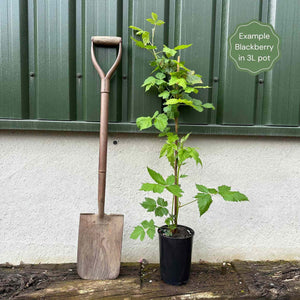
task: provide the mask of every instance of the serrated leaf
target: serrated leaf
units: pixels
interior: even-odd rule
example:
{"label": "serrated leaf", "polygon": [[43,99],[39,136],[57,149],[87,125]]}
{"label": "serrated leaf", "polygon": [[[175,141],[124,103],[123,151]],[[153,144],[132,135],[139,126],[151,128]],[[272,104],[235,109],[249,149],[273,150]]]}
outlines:
{"label": "serrated leaf", "polygon": [[145,31],[142,33],[142,39],[145,46],[149,43],[150,43],[150,41],[149,36],[150,36],[149,32]]}
{"label": "serrated leaf", "polygon": [[155,21],[151,18],[147,18],[146,21],[147,21],[153,25],[155,25]]}
{"label": "serrated leaf", "polygon": [[142,130],[146,129],[152,126],[152,118],[150,117],[140,117],[136,119],[136,124],[139,129]]}
{"label": "serrated leaf", "polygon": [[231,190],[231,187],[224,185],[218,187],[218,192],[221,193],[227,192]]}
{"label": "serrated leaf", "polygon": [[168,210],[164,207],[160,206],[156,208],[155,211],[155,216],[157,216],[161,217],[165,215],[168,215]]}
{"label": "serrated leaf", "polygon": [[183,192],[179,186],[177,185],[169,185],[171,186],[167,186],[166,189],[174,195],[178,197],[182,197],[182,192]]}
{"label": "serrated leaf", "polygon": [[180,50],[188,48],[193,45],[191,44],[187,44],[189,45],[179,45],[174,48],[174,50]]}
{"label": "serrated leaf", "polygon": [[148,172],[152,179],[159,184],[165,185],[166,183],[162,175],[148,167],[147,168]]}
{"label": "serrated leaf", "polygon": [[215,110],[215,107],[210,103],[206,103],[201,106],[208,109],[211,109]]}
{"label": "serrated leaf", "polygon": [[162,157],[167,153],[168,149],[169,147],[170,149],[170,145],[168,144],[164,144],[162,147],[161,151],[160,152],[160,159]]}
{"label": "serrated leaf", "polygon": [[156,23],[157,26],[161,26],[162,25],[166,23],[162,20],[158,20]]}
{"label": "serrated leaf", "polygon": [[151,16],[152,14],[152,18],[155,22],[156,20],[157,22],[158,16],[156,13],[152,12]]}
{"label": "serrated leaf", "polygon": [[[143,207],[148,210],[147,211],[147,212],[151,212],[155,210],[156,206],[156,201],[154,199],[150,198],[147,198],[146,196],[145,201],[142,202],[141,205]],[[144,226],[143,223],[142,225]]]}
{"label": "serrated leaf", "polygon": [[208,210],[212,202],[212,200],[211,195],[207,194],[204,194],[200,193],[202,194],[197,194],[196,198],[198,203],[198,207],[200,215],[201,216]]}
{"label": "serrated leaf", "polygon": [[165,218],[165,223],[169,226],[170,226],[172,221],[173,221],[171,217],[170,217],[166,219]]}
{"label": "serrated leaf", "polygon": [[157,49],[157,47],[155,46],[149,45],[145,45],[144,48],[147,49],[152,50],[153,49]]}
{"label": "serrated leaf", "polygon": [[149,221],[145,220],[141,222],[142,226],[146,229],[149,228]]}
{"label": "serrated leaf", "polygon": [[164,91],[158,95],[160,97],[164,99],[167,99],[169,97],[170,93],[168,91]]}
{"label": "serrated leaf", "polygon": [[145,46],[142,41],[139,41],[135,39],[131,36],[130,38],[135,42],[136,46],[137,46],[144,49],[145,47]]}
{"label": "serrated leaf", "polygon": [[160,72],[155,75],[157,77],[155,78],[162,79],[163,79],[167,76],[163,73]]}
{"label": "serrated leaf", "polygon": [[150,84],[154,85],[156,82],[156,78],[152,76],[148,76],[150,77],[146,78],[142,86],[142,87]]}
{"label": "serrated leaf", "polygon": [[191,147],[188,147],[186,148],[189,153],[194,160],[195,160],[197,166],[198,162],[202,167],[202,162],[199,156],[199,154],[196,149]]}
{"label": "serrated leaf", "polygon": [[128,27],[134,30],[142,31],[142,29],[138,27],[131,25]]}
{"label": "serrated leaf", "polygon": [[187,82],[193,85],[198,83],[202,84],[203,82],[201,78],[202,76],[197,74],[196,75],[194,71],[191,71],[187,73],[187,79],[186,77]]}
{"label": "serrated leaf", "polygon": [[171,75],[171,77],[168,83],[168,85],[170,85],[171,86],[176,84],[180,86],[185,89],[187,86],[187,81],[183,78],[178,78],[177,76],[173,75]]}
{"label": "serrated leaf", "polygon": [[168,205],[168,202],[166,201],[162,198],[158,198],[157,203],[159,205],[165,207]]}
{"label": "serrated leaf", "polygon": [[196,188],[201,192],[205,193],[209,193],[209,192],[208,188],[202,185],[200,185],[196,184]]}
{"label": "serrated leaf", "polygon": [[155,112],[152,117],[152,119],[156,118],[159,114],[159,111],[155,111]]}
{"label": "serrated leaf", "polygon": [[244,201],[248,201],[248,197],[243,194],[239,192],[235,191],[224,191],[220,192],[219,190],[219,193],[223,198],[226,201],[231,201],[235,202]]}
{"label": "serrated leaf", "polygon": [[165,102],[165,105],[183,104],[190,106],[194,104],[193,103],[191,100],[182,99],[178,99],[172,98],[174,99],[170,99]]}
{"label": "serrated leaf", "polygon": [[191,133],[188,133],[188,134],[181,138],[181,143],[184,143],[189,137]]}
{"label": "serrated leaf", "polygon": [[140,240],[143,241],[145,236],[145,232],[142,226],[136,226],[133,232],[131,233],[130,238],[133,239],[138,239],[136,238],[140,237]]}
{"label": "serrated leaf", "polygon": [[149,237],[149,238],[153,239],[155,235],[155,227],[152,227],[147,230],[147,234]]}
{"label": "serrated leaf", "polygon": [[210,188],[208,189],[210,194],[217,194],[217,190],[213,188]]}
{"label": "serrated leaf", "polygon": [[175,176],[174,175],[170,175],[166,180],[167,185],[173,185],[175,182]]}
{"label": "serrated leaf", "polygon": [[163,51],[166,55],[168,58],[173,56],[176,55],[177,51],[168,47],[165,45],[163,47]]}
{"label": "serrated leaf", "polygon": [[145,191],[151,191],[155,193],[162,193],[165,187],[164,186],[164,185],[148,183],[144,183],[143,185],[142,183],[142,186],[140,190]]}
{"label": "serrated leaf", "polygon": [[164,114],[160,114],[155,118],[154,122],[154,126],[160,131],[163,132],[167,126],[168,124],[168,117]]}

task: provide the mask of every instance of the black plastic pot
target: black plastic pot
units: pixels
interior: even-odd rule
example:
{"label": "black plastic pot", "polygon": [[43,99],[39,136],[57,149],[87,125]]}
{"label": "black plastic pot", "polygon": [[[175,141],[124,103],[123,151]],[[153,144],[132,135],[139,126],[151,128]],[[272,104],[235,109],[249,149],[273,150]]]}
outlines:
{"label": "black plastic pot", "polygon": [[189,279],[191,263],[192,247],[194,232],[191,228],[182,225],[178,225],[178,228],[187,232],[186,237],[174,236],[165,236],[164,233],[167,228],[166,224],[158,229],[159,237],[160,261],[160,267],[161,279],[166,283],[173,285],[181,285],[186,283]]}

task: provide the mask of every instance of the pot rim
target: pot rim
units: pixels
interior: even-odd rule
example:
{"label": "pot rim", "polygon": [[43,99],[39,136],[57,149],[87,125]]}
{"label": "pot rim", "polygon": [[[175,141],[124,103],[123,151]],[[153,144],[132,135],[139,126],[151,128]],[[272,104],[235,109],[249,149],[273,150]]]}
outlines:
{"label": "pot rim", "polygon": [[181,240],[193,238],[194,234],[195,233],[193,229],[189,227],[184,225],[179,225],[178,223],[177,227],[181,227],[187,229],[189,231],[190,235],[189,237],[180,237],[166,236],[162,234],[161,230],[165,228],[169,228],[168,227],[167,225],[164,225],[158,228],[157,231],[159,235],[160,236],[167,239],[174,239]]}

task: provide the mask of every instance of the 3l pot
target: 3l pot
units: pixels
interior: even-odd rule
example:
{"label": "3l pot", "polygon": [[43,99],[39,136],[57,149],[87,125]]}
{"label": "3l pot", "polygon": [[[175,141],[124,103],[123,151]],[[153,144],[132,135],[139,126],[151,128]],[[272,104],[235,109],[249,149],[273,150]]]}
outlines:
{"label": "3l pot", "polygon": [[159,238],[160,260],[160,267],[161,279],[166,283],[173,285],[181,285],[186,283],[189,279],[191,263],[192,247],[194,232],[191,228],[182,225],[178,225],[177,233],[173,236],[169,236],[165,234],[168,230],[168,227],[165,225],[158,229]]}

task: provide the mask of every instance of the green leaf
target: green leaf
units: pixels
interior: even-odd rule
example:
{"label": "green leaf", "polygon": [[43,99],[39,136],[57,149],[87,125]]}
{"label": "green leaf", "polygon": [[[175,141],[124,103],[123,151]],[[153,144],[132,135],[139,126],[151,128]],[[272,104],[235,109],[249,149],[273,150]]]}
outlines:
{"label": "green leaf", "polygon": [[196,99],[192,99],[193,105],[192,107],[199,112],[202,112],[204,110],[202,106],[202,102],[200,100]]}
{"label": "green leaf", "polygon": [[231,191],[231,187],[224,185],[223,186],[219,186],[218,189],[219,194],[222,196],[225,201],[236,201],[234,202],[241,201],[248,201],[248,200],[247,196],[237,191]]}
{"label": "green leaf", "polygon": [[167,76],[163,73],[160,72],[155,75],[157,77],[155,78],[162,79],[163,79]]}
{"label": "green leaf", "polygon": [[180,175],[180,178],[185,178],[189,176],[187,175],[184,174]]}
{"label": "green leaf", "polygon": [[154,85],[156,82],[156,78],[152,76],[148,76],[150,77],[146,78],[142,86],[142,87],[151,84],[149,85]]}
{"label": "green leaf", "polygon": [[155,216],[157,216],[161,217],[165,215],[168,215],[168,209],[167,209],[164,207],[159,206],[159,208],[158,206],[155,210]]}
{"label": "green leaf", "polygon": [[182,192],[183,192],[179,186],[177,185],[169,185],[171,186],[167,186],[166,189],[174,195],[178,197],[182,197]]}
{"label": "green leaf", "polygon": [[154,126],[160,131],[163,132],[167,126],[168,124],[168,117],[164,114],[160,114],[155,118],[154,122]]}
{"label": "green leaf", "polygon": [[170,85],[171,86],[176,84],[184,88],[184,90],[187,86],[187,81],[183,78],[178,78],[177,76],[173,75],[171,75],[171,77],[168,83],[168,85]]}
{"label": "green leaf", "polygon": [[156,13],[152,12],[152,18],[155,22],[156,20],[157,22],[158,16]]}
{"label": "green leaf", "polygon": [[212,200],[211,195],[207,194],[201,194],[203,193],[199,194],[195,197],[197,199],[198,205],[200,216],[202,216],[209,208],[212,202]]}
{"label": "green leaf", "polygon": [[210,103],[206,103],[201,106],[208,109],[211,109],[215,110],[215,107]]}
{"label": "green leaf", "polygon": [[155,111],[155,112],[152,117],[152,119],[156,118],[159,114],[159,111]]}
{"label": "green leaf", "polygon": [[144,45],[148,45],[146,44],[150,43],[150,39],[149,36],[150,36],[149,32],[145,31],[142,33],[142,38]]}
{"label": "green leaf", "polygon": [[143,184],[142,185],[142,186],[140,190],[145,191],[151,191],[155,193],[162,193],[165,187],[164,186],[164,185],[159,184],[145,183]]}
{"label": "green leaf", "polygon": [[[146,196],[145,200],[147,201],[142,202],[141,205],[143,207],[148,210],[147,211],[147,212],[151,212],[155,210],[156,206],[156,201],[154,199],[150,198],[147,198]],[[143,226],[146,228],[144,225]]]}
{"label": "green leaf", "polygon": [[184,93],[198,93],[198,90],[193,87],[188,87],[190,86],[186,87],[184,91],[186,92]]}
{"label": "green leaf", "polygon": [[223,193],[227,192],[231,190],[231,187],[224,185],[218,187],[218,191],[220,194]]}
{"label": "green leaf", "polygon": [[187,150],[193,159],[195,160],[197,166],[198,162],[202,167],[202,162],[199,156],[199,154],[196,149],[192,147],[188,147]]}
{"label": "green leaf", "polygon": [[147,18],[146,21],[147,21],[153,25],[155,25],[155,21],[151,18]]}
{"label": "green leaf", "polygon": [[208,187],[207,189],[205,186],[196,184],[197,189],[201,192],[205,193],[209,193]]}
{"label": "green leaf", "polygon": [[210,194],[217,194],[217,190],[213,188],[210,188],[208,189]]}
{"label": "green leaf", "polygon": [[164,91],[158,95],[160,97],[164,99],[167,99],[169,97],[170,93],[168,91]]}
{"label": "green leaf", "polygon": [[150,117],[140,117],[136,119],[136,124],[139,129],[142,130],[146,129],[152,126],[152,118]]}
{"label": "green leaf", "polygon": [[159,184],[165,185],[166,183],[166,182],[161,174],[160,174],[148,167],[147,168],[148,172],[152,179]]}
{"label": "green leaf", "polygon": [[172,224],[170,223],[174,220],[170,217],[169,216],[166,220],[165,218],[165,223],[169,226]]}
{"label": "green leaf", "polygon": [[187,44],[189,45],[179,45],[174,48],[174,50],[180,50],[188,48],[193,45],[191,44]]}
{"label": "green leaf", "polygon": [[163,47],[163,51],[166,55],[168,58],[173,56],[176,55],[177,51],[168,47],[165,45]]}
{"label": "green leaf", "polygon": [[160,158],[164,156],[167,152],[170,147],[170,145],[168,144],[164,144],[162,147],[161,151],[160,152]]}
{"label": "green leaf", "polygon": [[145,220],[141,222],[142,226],[146,229],[149,228],[149,221]]}
{"label": "green leaf", "polygon": [[178,135],[171,132],[167,133],[167,135],[168,138],[167,139],[168,143],[175,143],[178,139],[179,141],[179,139]]}
{"label": "green leaf", "polygon": [[131,233],[130,238],[133,239],[138,239],[136,238],[140,237],[140,240],[143,241],[145,236],[145,232],[142,226],[136,226],[133,232]]}
{"label": "green leaf", "polygon": [[142,31],[142,29],[138,27],[131,25],[128,27],[134,30]]}
{"label": "green leaf", "polygon": [[162,198],[158,198],[157,203],[159,205],[165,207],[168,205],[168,202],[166,201]]}
{"label": "green leaf", "polygon": [[162,25],[166,23],[162,20],[158,20],[156,23],[157,26],[161,26]]}
{"label": "green leaf", "polygon": [[175,182],[175,176],[174,175],[170,175],[166,180],[167,185],[173,185]]}
{"label": "green leaf", "polygon": [[157,49],[157,47],[155,46],[149,45],[145,45],[144,48],[147,49],[152,50],[153,49]]}
{"label": "green leaf", "polygon": [[193,102],[189,100],[183,99],[177,99],[173,98],[168,100],[165,102],[165,105],[183,104],[190,106],[193,105]]}
{"label": "green leaf", "polygon": [[201,78],[202,76],[197,74],[196,75],[194,71],[191,71],[187,73],[187,79],[186,77],[187,82],[193,85],[196,84],[200,83],[202,84],[203,82]]}
{"label": "green leaf", "polygon": [[188,133],[188,134],[181,138],[181,143],[184,143],[189,137],[191,133]]}
{"label": "green leaf", "polygon": [[155,235],[155,227],[150,227],[147,231],[147,236],[148,234],[149,238],[153,239]]}
{"label": "green leaf", "polygon": [[135,39],[131,36],[130,38],[135,42],[136,46],[140,47],[141,48],[145,48],[145,46],[142,41],[139,41]]}

